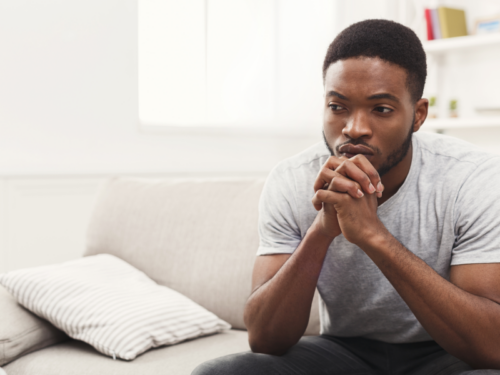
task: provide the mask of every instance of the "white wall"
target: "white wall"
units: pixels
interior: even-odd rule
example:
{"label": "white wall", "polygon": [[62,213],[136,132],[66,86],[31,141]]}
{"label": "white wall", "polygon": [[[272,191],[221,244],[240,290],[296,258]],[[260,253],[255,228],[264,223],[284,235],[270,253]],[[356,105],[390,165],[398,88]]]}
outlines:
{"label": "white wall", "polygon": [[137,5],[135,0],[89,0],[81,1],[43,0],[0,0],[0,110],[0,175],[62,174],[199,172],[203,173],[220,172],[227,173],[266,172],[280,160],[320,140],[320,122],[316,136],[302,137],[247,135],[210,136],[187,133],[183,135],[141,133],[138,124],[137,55]]}
{"label": "white wall", "polygon": [[56,263],[77,258],[83,255],[85,247],[85,239],[87,224],[89,222],[97,195],[105,181],[104,178],[91,177],[67,178],[62,177],[56,178],[51,177],[37,178],[28,178],[0,179],[0,273],[15,269]]}

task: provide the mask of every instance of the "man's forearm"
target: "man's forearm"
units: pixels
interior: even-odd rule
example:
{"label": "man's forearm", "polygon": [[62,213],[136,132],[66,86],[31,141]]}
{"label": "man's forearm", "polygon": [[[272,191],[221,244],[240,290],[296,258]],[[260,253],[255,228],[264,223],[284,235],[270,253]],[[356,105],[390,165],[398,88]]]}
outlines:
{"label": "man's forearm", "polygon": [[360,246],[385,275],[430,335],[449,353],[477,368],[500,368],[500,305],[488,299],[474,295],[463,290],[443,278],[422,260],[403,246],[388,231],[384,231]]}
{"label": "man's forearm", "polygon": [[309,230],[297,249],[276,274],[268,281],[252,293],[245,308],[245,321],[249,334],[249,341],[253,351],[278,355],[283,354],[300,339],[307,327],[312,301],[323,262],[327,251],[332,239],[317,231],[313,225]]}

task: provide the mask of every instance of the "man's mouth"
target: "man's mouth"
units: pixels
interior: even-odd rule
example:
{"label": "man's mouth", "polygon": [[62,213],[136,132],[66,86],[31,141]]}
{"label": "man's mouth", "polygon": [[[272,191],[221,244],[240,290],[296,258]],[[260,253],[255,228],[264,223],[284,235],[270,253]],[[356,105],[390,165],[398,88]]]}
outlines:
{"label": "man's mouth", "polygon": [[350,159],[351,158],[357,155],[361,154],[363,155],[369,160],[374,157],[374,152],[369,148],[365,146],[361,145],[357,145],[347,144],[345,145],[344,145],[339,148],[339,152],[344,156]]}

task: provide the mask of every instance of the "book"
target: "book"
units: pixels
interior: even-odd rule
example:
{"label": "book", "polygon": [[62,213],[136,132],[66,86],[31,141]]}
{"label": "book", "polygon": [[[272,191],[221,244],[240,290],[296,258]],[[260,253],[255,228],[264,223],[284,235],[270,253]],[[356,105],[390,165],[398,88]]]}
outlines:
{"label": "book", "polygon": [[432,9],[430,10],[431,16],[433,35],[434,39],[440,39],[442,38],[440,22],[438,13],[438,9]]}
{"label": "book", "polygon": [[425,14],[427,33],[427,40],[433,40],[434,38],[433,33],[432,26],[431,9],[426,8],[425,10]]}
{"label": "book", "polygon": [[438,10],[441,33],[443,38],[447,38],[463,36],[467,35],[467,29],[466,25],[465,12],[464,10],[444,7],[439,7]]}

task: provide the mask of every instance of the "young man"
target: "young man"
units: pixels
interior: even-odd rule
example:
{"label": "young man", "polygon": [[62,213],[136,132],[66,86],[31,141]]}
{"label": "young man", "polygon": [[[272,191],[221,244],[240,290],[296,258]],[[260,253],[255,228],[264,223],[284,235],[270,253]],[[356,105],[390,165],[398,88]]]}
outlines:
{"label": "young man", "polygon": [[[205,363],[194,374],[492,374],[500,371],[472,369],[500,369],[500,158],[486,154],[459,140],[427,133],[415,134],[425,121],[429,102],[422,97],[426,76],[426,57],[418,38],[410,29],[391,21],[369,20],[349,26],[330,45],[323,66],[325,94],[324,111],[324,144],[319,144],[279,164],[270,174],[261,197],[259,229],[261,240],[253,276],[253,290],[246,307],[245,316],[252,352],[231,355]],[[307,326],[314,292],[317,287],[321,296],[321,336],[301,338]]]}

